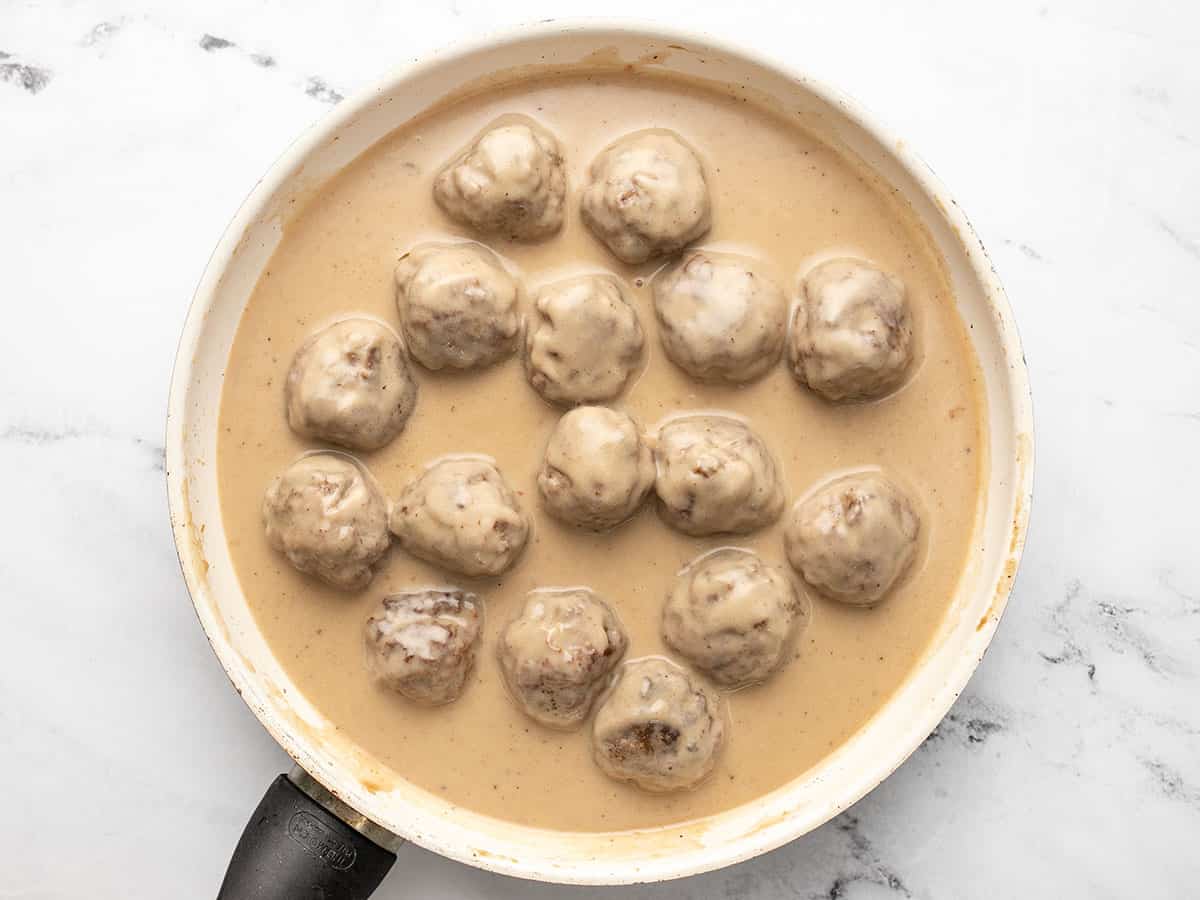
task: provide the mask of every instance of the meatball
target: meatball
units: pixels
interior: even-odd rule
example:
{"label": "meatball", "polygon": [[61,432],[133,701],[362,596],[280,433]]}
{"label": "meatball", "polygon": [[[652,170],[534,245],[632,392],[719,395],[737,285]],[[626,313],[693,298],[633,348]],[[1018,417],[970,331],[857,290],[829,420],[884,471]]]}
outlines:
{"label": "meatball", "polygon": [[764,680],[783,663],[797,635],[805,629],[811,616],[809,605],[786,574],[764,563],[754,552],[733,548],[722,548],[699,557],[680,572],[664,608],[662,628],[667,643],[720,686],[735,688]]}
{"label": "meatball", "polygon": [[597,709],[592,728],[592,750],[597,765],[613,779],[632,782],[644,790],[662,792],[694,787],[712,771],[723,743],[725,729],[720,698],[672,662],[657,656],[628,661],[619,669],[616,683]]}
{"label": "meatball", "polygon": [[783,493],[775,461],[759,437],[742,421],[721,415],[690,415],[669,421],[660,428],[655,451],[656,475],[655,487],[659,500],[659,514],[668,524],[689,535],[700,536],[721,533],[748,533],[772,522],[778,517],[783,505]]}
{"label": "meatball", "polygon": [[497,575],[510,567],[523,549],[530,528],[512,491],[497,468],[489,460],[478,457],[454,457],[437,461],[405,488],[393,507],[390,527],[404,548],[415,556],[467,576]]}
{"label": "meatball", "polygon": [[600,531],[616,526],[634,514],[654,484],[655,470],[653,455],[641,436],[637,425],[629,415],[603,407],[579,407],[565,414],[558,422],[546,448],[543,465],[538,476],[538,485],[543,505],[552,516],[566,523]]}
{"label": "meatball", "polygon": [[445,244],[429,243],[418,246],[402,257],[396,269],[397,305],[406,344],[413,358],[431,370],[482,368],[509,356],[517,346],[521,322],[519,312],[520,284],[490,249],[474,243]]}
{"label": "meatball", "polygon": [[535,590],[529,595],[521,615],[510,623],[502,633],[497,646],[500,666],[511,694],[527,715],[544,725],[565,729],[575,728],[583,722],[611,672],[625,652],[628,641],[620,622],[608,604],[587,588]]}
{"label": "meatball", "polygon": [[473,666],[481,632],[481,607],[477,596],[458,589],[425,588],[386,596],[366,623],[364,635],[367,668],[374,681],[416,702],[427,705],[441,705],[457,699]]}
{"label": "meatball", "polygon": [[628,264],[637,264],[656,256],[672,254],[707,232],[712,224],[709,191],[703,167],[695,152],[676,134],[663,130],[647,130],[624,136],[600,152],[590,167],[590,180],[583,193],[581,207],[582,220],[616,257]]}
{"label": "meatball", "polygon": [[640,322],[617,280],[608,276],[586,275],[557,282],[541,290],[535,303],[535,315],[526,335],[526,372],[531,385],[548,401],[567,405],[611,400],[620,393],[641,360],[644,340]]}
{"label": "meatball", "polygon": [[300,571],[314,575],[342,590],[357,590],[366,586],[373,577],[372,567],[385,553],[389,546],[387,501],[367,472],[345,455],[325,452],[304,455],[273,480],[267,490],[263,505],[263,517],[267,540],[273,548],[284,553],[291,564]]}
{"label": "meatball", "polygon": [[898,279],[858,259],[835,259],[818,265],[804,280],[801,298],[794,310],[789,346],[789,361],[798,380],[831,401],[880,398],[896,389],[904,380],[913,355],[912,321],[904,285]]}
{"label": "meatball", "polygon": [[312,335],[297,351],[285,383],[285,400],[289,425],[297,434],[360,450],[373,450],[384,446],[401,432],[413,409],[418,391],[398,339],[388,327],[369,319],[357,318],[342,320]]}
{"label": "meatball", "polygon": [[911,503],[901,490],[881,474],[870,472],[840,477],[793,504],[784,532],[785,552],[792,565],[812,587],[827,597],[854,605],[870,605],[883,598],[909,566],[915,556],[920,523]]}
{"label": "meatball", "polygon": [[472,144],[466,148],[437,176],[433,186],[434,198],[443,211],[454,220],[484,232],[523,241],[540,240],[556,233],[562,226],[566,184],[565,170],[561,148],[555,136],[533,121],[520,117],[510,117],[492,125]]}
{"label": "meatball", "polygon": [[654,280],[653,294],[663,347],[668,357],[678,366],[698,379],[739,383],[758,378],[778,362],[782,352],[786,328],[787,304],[781,287],[759,271],[753,261],[738,256],[697,250],[687,253],[680,262]]}

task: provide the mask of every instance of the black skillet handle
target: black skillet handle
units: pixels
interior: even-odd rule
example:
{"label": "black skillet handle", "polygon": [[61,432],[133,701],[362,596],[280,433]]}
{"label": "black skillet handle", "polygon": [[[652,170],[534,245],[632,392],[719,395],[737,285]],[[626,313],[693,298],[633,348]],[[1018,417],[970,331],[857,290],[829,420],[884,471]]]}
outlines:
{"label": "black skillet handle", "polygon": [[234,852],[219,893],[218,900],[367,900],[396,860],[396,855],[341,821],[296,786],[286,775],[280,775],[271,785],[246,826]]}

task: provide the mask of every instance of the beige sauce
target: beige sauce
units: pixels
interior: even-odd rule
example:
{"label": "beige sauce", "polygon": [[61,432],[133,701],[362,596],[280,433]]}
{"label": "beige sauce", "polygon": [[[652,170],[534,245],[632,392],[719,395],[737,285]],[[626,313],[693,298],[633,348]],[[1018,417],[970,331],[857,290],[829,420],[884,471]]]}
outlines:
{"label": "beige sauce", "polygon": [[[939,262],[908,211],[842,157],[795,126],[744,102],[657,75],[566,76],[523,83],[439,109],[391,135],[336,178],[293,218],[244,315],[225,374],[218,460],[224,519],[238,576],[269,644],[305,694],[339,729],[399,774],[457,805],[528,825],[574,830],[618,830],[698,818],[749,801],[799,776],[849,737],[877,712],[917,662],[947,611],[976,529],[983,430],[978,371]],[[529,114],[555,131],[566,149],[571,190],[566,228],[557,238],[534,245],[488,242],[522,269],[531,288],[578,271],[610,270],[627,281],[647,335],[648,363],[640,379],[618,402],[646,426],[679,409],[718,408],[745,414],[783,465],[789,503],[816,481],[843,469],[880,464],[912,492],[924,516],[922,551],[903,585],[876,609],[862,610],[815,598],[814,621],[787,667],[767,684],[731,695],[731,738],[712,778],[693,792],[655,796],[607,779],[591,762],[586,731],[552,733],[525,717],[505,693],[495,655],[497,632],[520,611],[526,591],[548,585],[588,585],[610,600],[631,636],[628,658],[667,652],[658,631],[662,606],[676,570],[701,552],[723,544],[753,548],[772,564],[785,565],[780,524],[740,539],[691,539],[664,526],[650,504],[613,534],[597,535],[565,528],[540,511],[535,480],[543,446],[559,414],[528,387],[518,358],[479,374],[435,374],[416,367],[420,390],[415,413],[397,441],[362,458],[392,498],[433,457],[470,451],[492,455],[534,520],[531,542],[514,570],[495,580],[455,580],[393,547],[371,586],[360,594],[342,594],[294,571],[264,538],[259,506],[268,481],[311,445],[288,431],[283,411],[283,383],[293,352],[310,333],[338,317],[364,313],[397,325],[392,271],[400,254],[420,240],[466,234],[436,210],[430,181],[440,166],[493,119],[510,112]],[[668,362],[659,346],[648,283],[656,264],[630,268],[617,262],[578,220],[578,195],[590,161],[608,141],[647,126],[675,129],[702,153],[712,182],[715,227],[701,245],[760,255],[794,296],[797,276],[819,258],[846,253],[868,257],[907,283],[922,357],[915,376],[900,394],[877,404],[832,406],[800,387],[783,364],[746,389],[697,385]],[[486,599],[485,642],[464,696],[452,706],[425,710],[370,684],[362,662],[362,629],[370,608],[388,591],[449,581],[477,591]]]}

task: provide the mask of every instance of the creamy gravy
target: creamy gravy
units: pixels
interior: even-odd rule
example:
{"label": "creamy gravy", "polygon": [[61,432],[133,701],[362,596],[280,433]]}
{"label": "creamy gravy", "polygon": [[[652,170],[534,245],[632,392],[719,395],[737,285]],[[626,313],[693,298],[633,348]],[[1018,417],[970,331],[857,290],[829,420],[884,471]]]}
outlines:
{"label": "creamy gravy", "polygon": [[[238,576],[266,639],[304,694],[346,735],[403,777],[461,807],[531,826],[594,831],[657,826],[712,814],[759,797],[804,773],[866,723],[912,670],[946,614],[975,533],[984,447],[980,376],[940,262],[908,208],[849,160],[777,115],[704,87],[646,73],[550,76],[494,90],[435,110],[390,135],[335,178],[294,215],[243,316],[226,370],[218,458],[223,517]],[[667,653],[659,632],[663,603],[676,571],[701,552],[726,544],[754,549],[770,564],[785,566],[780,523],[747,537],[695,539],[666,527],[649,502],[633,520],[603,536],[562,526],[540,510],[535,480],[544,444],[560,414],[528,386],[518,357],[483,372],[450,375],[413,367],[420,384],[415,412],[401,436],[382,450],[360,456],[391,497],[438,455],[469,452],[492,455],[533,520],[532,537],[516,568],[499,578],[472,581],[447,575],[393,547],[367,590],[347,595],[295,571],[265,541],[260,508],[268,481],[312,444],[289,431],[283,411],[283,384],[294,351],[310,333],[338,318],[364,313],[396,326],[393,270],[400,255],[418,241],[470,235],[440,214],[431,197],[431,179],[444,162],[498,116],[516,112],[532,116],[555,132],[565,148],[571,187],[565,231],[542,244],[484,241],[521,267],[529,288],[582,271],[609,271],[626,280],[646,333],[647,361],[641,374],[617,403],[648,427],[675,411],[717,408],[745,415],[782,464],[789,501],[841,469],[881,465],[914,496],[923,517],[922,547],[910,575],[877,609],[852,608],[814,596],[814,619],[790,663],[767,683],[729,696],[730,740],[712,778],[692,792],[655,796],[609,779],[592,763],[586,731],[551,732],[525,717],[505,693],[495,654],[497,632],[520,611],[529,589],[587,584],[612,602],[630,635],[628,658]],[[747,388],[700,385],[671,365],[659,346],[648,281],[660,262],[632,267],[619,263],[580,223],[577,199],[591,158],[618,135],[647,127],[674,129],[702,154],[711,180],[714,227],[699,245],[758,255],[794,297],[798,274],[828,255],[862,255],[901,277],[910,292],[919,354],[913,378],[900,393],[879,403],[830,405],[797,384],[784,363]],[[383,594],[412,586],[449,583],[479,592],[486,606],[483,646],[463,698],[448,707],[423,709],[370,683],[363,662],[364,620]]]}

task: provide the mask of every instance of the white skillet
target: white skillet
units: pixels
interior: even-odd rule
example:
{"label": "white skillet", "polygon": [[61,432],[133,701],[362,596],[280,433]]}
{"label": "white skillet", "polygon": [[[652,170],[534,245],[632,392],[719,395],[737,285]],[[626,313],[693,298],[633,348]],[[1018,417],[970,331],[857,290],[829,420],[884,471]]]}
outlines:
{"label": "white skillet", "polygon": [[[210,644],[239,694],[299,767],[291,780],[276,781],[246,830],[221,895],[230,899],[323,896],[333,900],[366,897],[392,862],[389,850],[405,838],[453,859],[508,875],[555,882],[610,884],[661,880],[704,872],[756,856],[807,833],[859,799],[899,766],[942,719],[982,658],[1006,604],[1023,546],[1030,508],[1033,465],[1033,429],[1028,377],[1012,314],[990,261],[962,212],[929,170],[905,145],[843,95],[775,62],[709,38],[643,23],[548,22],[456,46],[394,72],[344,102],[288,149],[255,187],[226,230],[197,289],[181,338],[170,392],[166,445],[167,479],[172,525],[186,583]],[[815,769],[757,801],[683,826],[610,834],[563,833],[520,827],[457,808],[391,774],[361,749],[336,734],[277,663],[254,620],[230,562],[218,500],[216,464],[217,420],[224,368],[241,314],[281,235],[281,214],[291,199],[312,191],[401,124],[448,95],[497,72],[532,73],[540,67],[619,66],[628,63],[736,85],[860,156],[906,197],[940,249],[983,371],[988,419],[985,499],[975,552],[944,624],[927,656],[876,717]]]}

